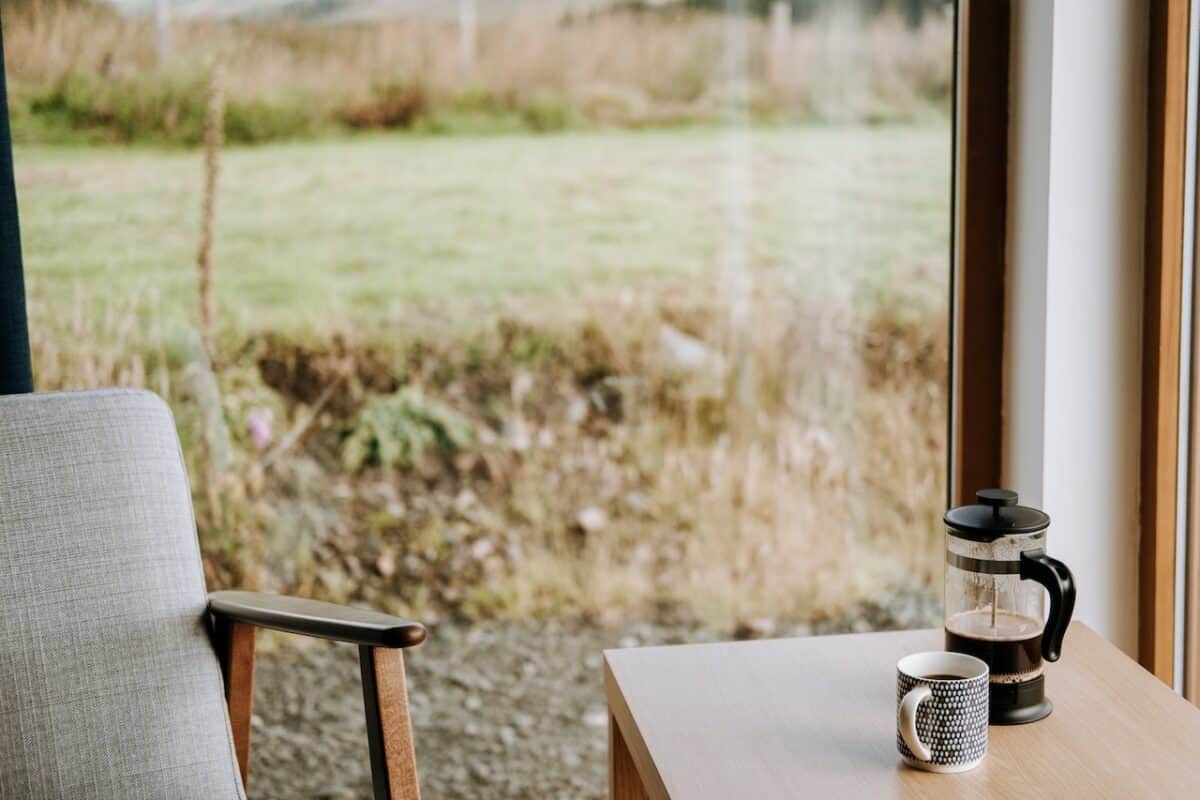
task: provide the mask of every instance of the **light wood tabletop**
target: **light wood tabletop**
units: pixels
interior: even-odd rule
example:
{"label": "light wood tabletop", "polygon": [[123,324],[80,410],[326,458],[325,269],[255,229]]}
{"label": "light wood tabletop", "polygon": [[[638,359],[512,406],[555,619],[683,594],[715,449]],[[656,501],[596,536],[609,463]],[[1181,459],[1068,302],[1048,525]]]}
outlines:
{"label": "light wood tabletop", "polygon": [[605,651],[605,682],[610,714],[610,787],[613,800],[707,800],[813,798],[1200,798],[1200,712],[1087,627],[1075,622],[1067,634],[1061,660],[1047,666],[1047,693],[1056,707],[1048,719],[1024,726],[990,727],[989,754],[977,769],[956,776],[923,772],[901,765],[895,746],[896,663],[904,654],[943,648],[942,631],[934,630],[615,650]]}

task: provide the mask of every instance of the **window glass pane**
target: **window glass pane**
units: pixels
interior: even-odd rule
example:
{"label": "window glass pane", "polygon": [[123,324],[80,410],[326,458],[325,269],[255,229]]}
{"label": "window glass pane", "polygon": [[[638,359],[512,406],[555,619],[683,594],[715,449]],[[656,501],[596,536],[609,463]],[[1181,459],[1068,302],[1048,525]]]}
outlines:
{"label": "window glass pane", "polygon": [[[176,415],[192,481],[209,587],[251,587],[366,605],[428,622],[431,641],[408,656],[422,777],[429,797],[604,797],[606,729],[599,651],[610,646],[938,625],[940,617],[940,516],[945,505],[953,18],[945,0],[439,0],[171,2],[160,26],[149,2],[46,2],[6,6],[4,31],[38,389],[141,385],[166,396]],[[274,785],[287,797],[364,793],[368,778],[354,651],[269,638],[260,668],[255,791]]]}

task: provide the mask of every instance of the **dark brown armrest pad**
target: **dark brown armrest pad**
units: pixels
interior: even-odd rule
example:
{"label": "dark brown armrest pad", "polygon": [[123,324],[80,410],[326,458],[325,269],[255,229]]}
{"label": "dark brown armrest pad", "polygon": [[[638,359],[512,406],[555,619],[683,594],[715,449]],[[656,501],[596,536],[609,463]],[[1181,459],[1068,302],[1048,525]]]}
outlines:
{"label": "dark brown armrest pad", "polygon": [[209,594],[209,609],[214,615],[253,625],[297,634],[374,647],[401,648],[418,645],[426,639],[426,630],[421,624],[378,612],[317,601],[271,594],[243,591],[218,591]]}

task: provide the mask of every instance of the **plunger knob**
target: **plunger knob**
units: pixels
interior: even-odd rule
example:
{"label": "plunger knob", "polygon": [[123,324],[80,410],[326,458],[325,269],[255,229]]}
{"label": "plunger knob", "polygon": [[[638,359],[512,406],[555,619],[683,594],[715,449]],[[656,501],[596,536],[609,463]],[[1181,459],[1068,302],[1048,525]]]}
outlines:
{"label": "plunger knob", "polygon": [[1018,493],[1014,491],[1005,489],[983,489],[976,492],[976,499],[979,504],[995,507],[999,507],[1016,505],[1018,501]]}
{"label": "plunger knob", "polygon": [[993,515],[998,516],[1001,508],[1016,505],[1018,501],[1018,493],[1012,490],[1000,489],[984,489],[976,492],[976,499],[979,504],[991,507],[993,510]]}

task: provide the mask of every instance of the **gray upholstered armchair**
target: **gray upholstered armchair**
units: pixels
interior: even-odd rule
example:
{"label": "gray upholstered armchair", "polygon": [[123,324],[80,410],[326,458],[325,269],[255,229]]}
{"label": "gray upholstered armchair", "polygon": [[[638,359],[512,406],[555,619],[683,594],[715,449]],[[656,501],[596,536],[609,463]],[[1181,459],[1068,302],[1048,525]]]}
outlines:
{"label": "gray upholstered armchair", "polygon": [[187,478],[171,413],[162,401],[148,392],[106,390],[0,397],[0,797],[38,800],[54,798],[225,800],[243,797],[248,768],[255,629],[265,627],[359,645],[375,798],[419,798],[401,649],[425,639],[423,626],[390,616],[317,602],[244,592],[206,593]]}

